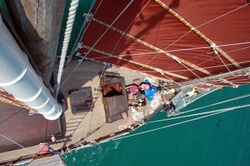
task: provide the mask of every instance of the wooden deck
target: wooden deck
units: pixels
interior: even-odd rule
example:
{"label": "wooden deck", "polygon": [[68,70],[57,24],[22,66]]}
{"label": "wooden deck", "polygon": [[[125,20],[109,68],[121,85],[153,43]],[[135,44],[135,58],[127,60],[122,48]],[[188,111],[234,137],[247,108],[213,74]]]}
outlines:
{"label": "wooden deck", "polygon": [[[78,89],[82,87],[91,87],[94,101],[94,106],[92,111],[79,114],[72,114],[70,104],[68,109],[65,113],[66,121],[66,136],[70,137],[70,141],[66,143],[68,146],[76,143],[80,141],[92,141],[100,137],[113,134],[115,132],[120,131],[121,126],[127,126],[132,124],[133,122],[130,118],[118,120],[112,123],[106,123],[104,108],[102,100],[102,94],[100,90],[100,76],[104,71],[104,67],[106,71],[109,71],[118,73],[125,78],[126,84],[131,84],[133,81],[133,79],[139,78],[142,80],[144,79],[144,75],[135,73],[131,71],[125,69],[106,66],[102,65],[104,64],[88,61],[84,61],[77,69],[71,77],[71,78],[66,81],[62,88],[64,91],[64,95],[67,96],[69,90],[74,89]],[[67,66],[64,71],[64,77],[62,78],[67,78],[68,72],[69,74],[78,62],[76,61],[71,61]],[[131,115],[131,112],[128,114]]]}
{"label": "wooden deck", "polygon": [[[125,129],[134,124],[140,122],[136,122],[133,118],[131,110],[129,110],[128,114],[128,118],[118,120],[112,123],[106,123],[105,114],[102,99],[102,94],[100,90],[100,76],[104,69],[107,71],[119,73],[121,76],[125,77],[125,81],[127,85],[133,83],[133,80],[138,78],[143,81],[145,76],[141,74],[137,73],[131,71],[126,69],[109,66],[104,66],[103,64],[89,61],[82,62],[72,75],[68,77],[74,68],[80,61],[73,60],[65,66],[62,82],[62,87],[63,93],[67,99],[67,108],[64,114],[61,118],[62,122],[62,129],[65,135],[62,139],[58,138],[55,142],[50,145],[55,151],[63,147],[71,147],[76,144],[87,142],[91,142],[95,143],[98,138],[108,136]],[[72,114],[69,98],[69,91],[73,89],[78,89],[83,87],[91,87],[92,91],[93,99],[93,108],[91,111]],[[38,146],[32,146],[24,149],[20,149],[3,153],[0,154],[0,162],[20,157],[20,156],[33,154],[38,152]],[[144,116],[150,116],[153,112],[149,102],[145,108],[140,111],[144,111]],[[155,101],[156,99],[159,105],[161,100],[160,95],[156,95]],[[155,108],[158,105],[153,104]]]}
{"label": "wooden deck", "polygon": [[[52,134],[60,138],[61,132],[61,127],[60,120],[53,121],[49,121],[45,119],[42,115],[36,115],[28,116],[28,110],[23,109],[18,107],[3,103],[0,103],[0,134],[1,132],[0,139],[0,163],[2,161],[11,159],[19,157],[22,155],[27,155],[39,151],[39,146],[31,146],[36,145],[42,142],[46,142],[50,140]],[[29,147],[30,148],[21,149],[20,146]],[[14,143],[14,141],[21,145],[19,146]]]}

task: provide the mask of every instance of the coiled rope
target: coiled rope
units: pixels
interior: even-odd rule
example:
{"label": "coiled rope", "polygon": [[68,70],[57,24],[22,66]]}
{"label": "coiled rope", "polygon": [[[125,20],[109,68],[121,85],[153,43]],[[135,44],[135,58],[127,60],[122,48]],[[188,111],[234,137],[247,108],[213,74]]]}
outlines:
{"label": "coiled rope", "polygon": [[62,47],[60,59],[60,63],[58,71],[57,82],[56,97],[58,94],[58,93],[60,86],[61,79],[63,72],[63,70],[67,53],[69,43],[71,36],[72,31],[76,13],[79,2],[79,0],[72,0],[70,6],[67,21],[66,25],[66,29],[64,33],[63,45]]}

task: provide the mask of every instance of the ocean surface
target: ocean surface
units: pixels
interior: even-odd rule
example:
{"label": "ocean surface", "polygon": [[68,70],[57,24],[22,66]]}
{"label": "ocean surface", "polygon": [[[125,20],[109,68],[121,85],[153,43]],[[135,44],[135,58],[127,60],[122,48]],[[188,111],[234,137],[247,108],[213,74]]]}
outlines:
{"label": "ocean surface", "polygon": [[[202,166],[250,166],[250,107],[246,108],[242,108],[219,114],[209,117],[174,126],[160,130],[109,142],[98,145],[88,148],[79,149],[63,155],[67,165],[72,166],[145,166]],[[185,111],[229,99],[239,96],[250,94],[250,84],[234,88],[223,88],[222,90],[216,91],[196,101],[181,111]],[[250,104],[250,96],[242,99],[195,111],[194,113],[202,112],[248,104]],[[160,127],[184,121],[195,117],[149,124],[145,125],[129,135],[139,133]],[[160,112],[149,121],[153,121],[166,118],[165,113]]]}

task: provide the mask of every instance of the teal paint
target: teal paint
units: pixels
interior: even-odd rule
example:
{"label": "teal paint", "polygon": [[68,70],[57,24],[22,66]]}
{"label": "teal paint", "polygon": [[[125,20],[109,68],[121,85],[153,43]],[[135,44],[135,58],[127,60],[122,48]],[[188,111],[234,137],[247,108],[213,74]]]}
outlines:
{"label": "teal paint", "polygon": [[[181,125],[142,135],[105,143],[92,147],[70,152],[63,155],[67,165],[102,166],[159,166],[163,165],[178,166],[236,166],[250,166],[250,108],[244,108],[217,115],[204,119]],[[235,89],[231,88],[224,88],[196,101],[187,107],[183,111],[217,102],[250,93],[250,84]],[[218,106],[214,106],[208,109],[200,110],[200,112],[223,108],[250,103],[250,97],[223,104]],[[148,125],[144,126],[133,133],[147,130],[174,123],[181,121],[171,121]],[[162,119],[166,117],[164,113],[158,113],[152,120]]]}
{"label": "teal paint", "polygon": [[11,18],[8,8],[6,4],[5,0],[0,0],[0,5],[1,7],[7,15],[10,21],[12,21]]}
{"label": "teal paint", "polygon": [[[89,12],[94,4],[95,2],[95,0],[80,0],[79,3],[75,19],[73,26],[73,30],[71,36],[71,40],[70,40],[68,49],[67,54],[68,55],[71,53],[78,36],[81,32],[81,28],[85,21],[85,17],[83,16],[85,13],[89,13]],[[57,51],[57,55],[60,55],[61,53],[62,43],[63,45],[64,32],[66,28],[66,23],[68,15],[68,12],[71,0],[66,0],[65,5],[64,14],[63,19],[61,32],[58,46]]]}

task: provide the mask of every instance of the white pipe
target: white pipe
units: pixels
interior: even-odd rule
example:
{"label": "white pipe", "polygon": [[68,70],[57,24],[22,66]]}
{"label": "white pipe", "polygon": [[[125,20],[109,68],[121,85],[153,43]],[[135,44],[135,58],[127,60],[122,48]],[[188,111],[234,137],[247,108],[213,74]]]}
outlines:
{"label": "white pipe", "polygon": [[11,34],[3,22],[1,15],[0,17],[0,87],[6,91],[11,94],[18,100],[24,103],[31,108],[35,109],[47,119],[50,120],[55,120],[61,116],[62,112],[62,108],[52,96],[48,89],[45,86],[41,79],[30,64],[26,55],[20,48]]}

